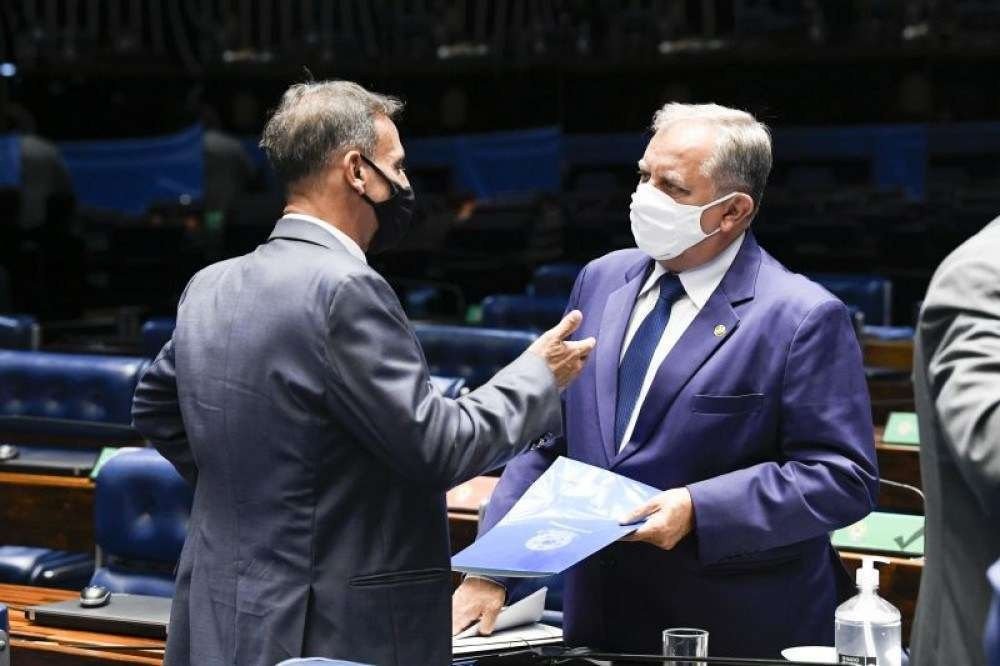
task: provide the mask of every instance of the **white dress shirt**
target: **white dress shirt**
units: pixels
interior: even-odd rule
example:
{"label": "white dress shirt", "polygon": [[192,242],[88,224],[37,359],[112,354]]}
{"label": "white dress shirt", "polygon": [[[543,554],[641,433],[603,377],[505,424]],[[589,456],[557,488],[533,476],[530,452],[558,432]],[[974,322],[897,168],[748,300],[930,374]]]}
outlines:
{"label": "white dress shirt", "polygon": [[[650,364],[647,368],[638,398],[621,441],[618,445],[620,451],[630,439],[643,403],[659,367],[719,285],[738,254],[745,234],[741,235],[719,255],[705,264],[677,274],[685,293],[673,303],[667,325],[654,351]],[[659,296],[658,279],[667,272],[659,262],[655,262],[653,270],[644,284],[636,300],[620,353],[620,364],[631,341],[642,322],[652,312]]]}
{"label": "white dress shirt", "polygon": [[280,219],[295,219],[311,223],[320,227],[329,233],[343,245],[349,253],[367,265],[365,254],[357,243],[345,233],[334,226],[316,217],[304,214],[294,213],[287,213]]}

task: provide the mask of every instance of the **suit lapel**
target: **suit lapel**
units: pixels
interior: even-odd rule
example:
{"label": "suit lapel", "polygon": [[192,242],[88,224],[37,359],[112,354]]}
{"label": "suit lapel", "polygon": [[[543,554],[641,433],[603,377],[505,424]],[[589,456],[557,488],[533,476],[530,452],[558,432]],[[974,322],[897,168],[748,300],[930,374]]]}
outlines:
{"label": "suit lapel", "polygon": [[630,442],[610,460],[612,466],[618,465],[637,451],[647,442],[683,388],[708,359],[730,338],[739,325],[740,320],[733,306],[752,299],[761,258],[760,251],[752,235],[748,233],[736,258],[720,284],[659,367],[641,407]]}
{"label": "suit lapel", "polygon": [[609,464],[617,454],[617,442],[613,441],[613,435],[617,394],[619,362],[624,337],[637,296],[652,264],[651,260],[644,258],[633,266],[626,274],[626,282],[608,297],[603,312],[595,350],[596,372],[596,387],[599,423],[606,456]]}

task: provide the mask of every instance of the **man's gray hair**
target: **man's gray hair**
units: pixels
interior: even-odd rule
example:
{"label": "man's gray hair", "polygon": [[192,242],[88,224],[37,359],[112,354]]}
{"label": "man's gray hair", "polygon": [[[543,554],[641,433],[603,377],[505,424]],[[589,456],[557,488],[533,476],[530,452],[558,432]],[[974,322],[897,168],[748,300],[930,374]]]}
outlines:
{"label": "man's gray hair", "polygon": [[303,180],[319,173],[346,151],[355,149],[367,156],[373,155],[377,141],[375,122],[376,116],[383,115],[391,119],[402,109],[403,103],[394,97],[371,92],[351,81],[324,81],[295,84],[285,92],[277,108],[266,124],[259,145],[266,153],[280,180],[287,184]]}
{"label": "man's gray hair", "polygon": [[702,166],[702,173],[714,180],[719,196],[733,192],[744,192],[753,198],[756,213],[760,206],[767,180],[772,167],[772,144],[769,128],[747,112],[714,104],[694,104],[668,103],[655,113],[653,119],[653,130],[657,131],[677,121],[694,121],[706,123],[718,129],[718,137],[713,154]]}

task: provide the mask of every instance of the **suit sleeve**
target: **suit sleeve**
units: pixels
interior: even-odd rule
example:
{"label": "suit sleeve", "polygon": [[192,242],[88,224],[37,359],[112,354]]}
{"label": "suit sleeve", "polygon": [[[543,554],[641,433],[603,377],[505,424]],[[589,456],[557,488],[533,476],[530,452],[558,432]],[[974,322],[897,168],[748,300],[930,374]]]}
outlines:
{"label": "suit sleeve", "polygon": [[754,557],[758,553],[815,538],[860,520],[874,508],[879,487],[870,404],[860,351],[845,305],[837,301],[825,301],[814,308],[801,322],[789,346],[781,396],[780,459],[739,470],[687,486],[693,499],[699,555],[703,565]]}
{"label": "suit sleeve", "polygon": [[[543,474],[557,457],[566,454],[567,450],[565,435],[547,439],[511,461],[506,467],[497,486],[494,491],[479,527],[479,533],[483,534],[491,529],[512,507],[530,486]],[[580,294],[587,269],[586,266],[575,281],[565,312],[578,308]]]}
{"label": "suit sleeve", "polygon": [[194,487],[197,479],[198,470],[186,433],[178,398],[174,359],[174,343],[172,338],[165,345],[139,381],[134,397],[132,409],[133,425],[165,458],[171,462],[185,480]]}
{"label": "suit sleeve", "polygon": [[987,513],[1000,513],[1000,377],[1000,275],[984,261],[976,259],[955,266],[946,274],[928,297],[921,320],[921,328],[927,323],[933,325],[941,318],[950,318],[939,343],[929,359],[928,374],[931,396],[944,437],[944,443],[949,449],[961,475]]}
{"label": "suit sleeve", "polygon": [[390,287],[374,273],[351,276],[336,288],[330,309],[326,355],[332,371],[328,374],[329,405],[336,419],[347,427],[368,449],[400,474],[416,482],[440,488],[451,487],[505,463],[534,440],[549,432],[561,432],[560,403],[554,376],[542,359],[528,351],[494,376],[487,384],[456,400],[446,398],[433,388],[419,343]]}

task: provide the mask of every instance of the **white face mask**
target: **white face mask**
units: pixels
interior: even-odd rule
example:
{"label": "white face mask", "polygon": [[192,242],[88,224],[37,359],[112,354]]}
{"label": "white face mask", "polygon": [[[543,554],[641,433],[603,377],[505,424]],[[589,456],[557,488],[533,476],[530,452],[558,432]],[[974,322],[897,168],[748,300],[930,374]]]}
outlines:
{"label": "white face mask", "polygon": [[667,260],[675,258],[691,247],[718,232],[718,228],[710,234],[703,233],[700,222],[703,211],[713,206],[736,196],[739,192],[734,192],[701,206],[681,204],[649,183],[640,183],[633,194],[630,207],[631,228],[638,248],[656,260]]}

